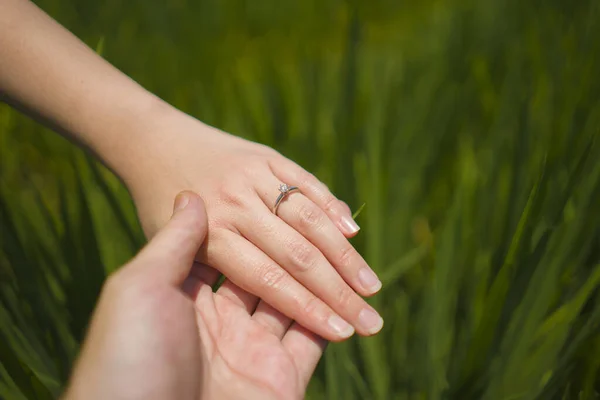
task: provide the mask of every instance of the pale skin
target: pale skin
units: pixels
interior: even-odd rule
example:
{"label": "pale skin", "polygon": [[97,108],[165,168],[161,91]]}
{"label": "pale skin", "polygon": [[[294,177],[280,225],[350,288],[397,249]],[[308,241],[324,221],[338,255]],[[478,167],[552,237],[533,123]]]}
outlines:
{"label": "pale skin", "polygon": [[176,399],[186,400],[209,399],[287,400],[303,398],[308,382],[325,347],[326,342],[296,323],[289,324],[282,315],[274,311],[269,326],[258,322],[252,317],[252,310],[260,308],[263,302],[227,280],[214,294],[211,287],[218,275],[218,271],[194,263],[195,256],[207,233],[207,219],[202,200],[192,192],[184,192],[177,197],[173,216],[142,251],[129,263],[108,279],[104,287],[79,358],[64,396],[64,400],[85,399],[125,399],[129,400]]}
{"label": "pale skin", "polygon": [[[266,326],[272,322],[274,309],[327,340],[338,341],[348,338],[355,332],[365,336],[377,333],[384,326],[381,317],[361,296],[373,296],[381,287],[381,282],[348,240],[360,230],[347,206],[333,195],[317,178],[271,148],[236,137],[206,125],[172,107],[147,91],[96,54],[28,0],[1,0],[0,5],[0,97],[49,124],[74,141],[88,148],[120,177],[133,196],[145,234],[150,238],[168,221],[173,196],[185,189],[201,195],[206,204],[208,219],[208,238],[196,257],[197,261],[214,268],[240,288],[264,300],[251,318]],[[302,190],[289,195],[274,215],[271,210],[281,182],[298,187]],[[237,298],[225,288],[221,295]]]}

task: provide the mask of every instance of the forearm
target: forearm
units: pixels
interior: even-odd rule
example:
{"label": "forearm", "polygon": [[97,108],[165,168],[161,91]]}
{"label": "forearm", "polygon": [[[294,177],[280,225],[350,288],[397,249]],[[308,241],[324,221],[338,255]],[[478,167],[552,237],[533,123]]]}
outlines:
{"label": "forearm", "polygon": [[173,112],[171,108],[104,60],[73,35],[28,0],[1,0],[0,5],[0,97],[49,123],[70,138],[88,147],[97,154],[115,171],[127,170],[133,161],[131,155],[144,145],[136,135],[144,135],[154,123],[152,119],[160,115]]}

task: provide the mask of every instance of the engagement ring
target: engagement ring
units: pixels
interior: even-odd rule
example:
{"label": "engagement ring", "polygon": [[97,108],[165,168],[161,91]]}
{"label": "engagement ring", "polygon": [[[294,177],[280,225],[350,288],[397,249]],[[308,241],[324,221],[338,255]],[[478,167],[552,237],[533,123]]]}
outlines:
{"label": "engagement ring", "polygon": [[299,191],[299,188],[295,186],[290,186],[286,184],[280,184],[279,189],[280,193],[281,192],[277,198],[273,207],[273,212],[276,216],[277,215],[277,211],[280,204],[287,195],[294,191]]}

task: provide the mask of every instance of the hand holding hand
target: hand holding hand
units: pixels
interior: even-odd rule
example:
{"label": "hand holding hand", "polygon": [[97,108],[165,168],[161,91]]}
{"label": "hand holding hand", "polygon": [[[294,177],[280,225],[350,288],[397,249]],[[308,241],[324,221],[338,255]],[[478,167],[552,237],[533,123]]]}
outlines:
{"label": "hand holding hand", "polygon": [[86,340],[66,394],[65,399],[202,399],[301,399],[326,343],[295,323],[290,323],[263,303],[256,306],[259,300],[227,281],[213,294],[210,285],[219,273],[206,267],[195,265],[192,271],[193,260],[206,234],[206,216],[201,199],[191,192],[179,196],[174,216],[139,255],[110,278],[105,285]]}
{"label": "hand holding hand", "polygon": [[[129,168],[122,174],[134,198],[145,231],[150,237],[168,218],[170,199],[181,190],[191,190],[201,194],[206,203],[209,228],[208,240],[196,260],[216,269],[241,288],[261,298],[288,317],[328,340],[338,341],[349,337],[356,330],[359,334],[370,335],[379,331],[383,323],[377,312],[360,297],[374,294],[381,286],[380,281],[347,239],[357,233],[358,229],[347,206],[332,195],[325,185],[303,169],[272,149],[211,128],[180,112],[174,112],[145,134],[143,151],[135,168]],[[276,215],[271,211],[281,183],[299,187],[300,191],[289,194],[281,204]]]}
{"label": "hand holding hand", "polygon": [[[191,190],[202,195],[207,207],[209,232],[208,239],[197,260],[216,269],[241,288],[261,298],[288,317],[328,340],[342,340],[357,332],[363,335],[374,334],[382,328],[383,320],[359,295],[368,296],[378,291],[382,284],[347,239],[359,231],[347,207],[311,174],[271,149],[213,129],[175,109],[145,90],[109,64],[40,10],[31,1],[3,1],[0,16],[0,96],[48,122],[70,138],[92,150],[125,181],[134,198],[144,230],[150,238],[170,219],[172,197],[184,190]],[[270,211],[283,183],[299,187],[301,191],[290,194],[280,206],[276,216]]]}

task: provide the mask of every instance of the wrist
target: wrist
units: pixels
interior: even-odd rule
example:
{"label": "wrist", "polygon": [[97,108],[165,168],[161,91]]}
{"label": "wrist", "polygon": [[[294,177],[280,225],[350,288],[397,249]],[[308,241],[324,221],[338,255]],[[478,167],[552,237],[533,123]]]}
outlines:
{"label": "wrist", "polygon": [[135,99],[129,98],[127,102],[111,107],[111,113],[106,115],[99,123],[94,123],[85,128],[85,133],[81,141],[87,147],[128,186],[131,180],[137,173],[152,164],[157,141],[161,141],[163,127],[168,125],[168,121],[174,119],[179,112],[167,103],[143,89],[143,93]]}
{"label": "wrist", "polygon": [[193,151],[199,157],[203,157],[203,152],[213,148],[221,132],[188,115],[156,97],[150,94],[150,98],[138,104],[135,109],[129,112],[117,123],[113,133],[102,138],[100,144],[93,149],[111,170],[122,180],[133,195],[146,187],[160,177],[167,177],[166,181],[170,180],[169,176],[174,171],[185,169],[187,165],[178,165],[178,161],[189,151]]}

